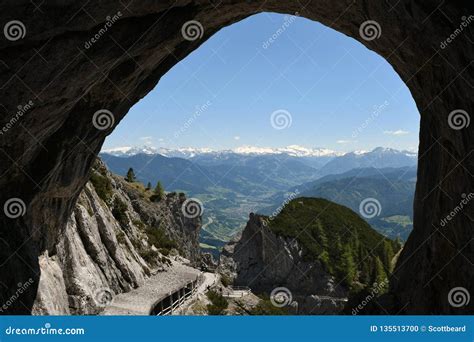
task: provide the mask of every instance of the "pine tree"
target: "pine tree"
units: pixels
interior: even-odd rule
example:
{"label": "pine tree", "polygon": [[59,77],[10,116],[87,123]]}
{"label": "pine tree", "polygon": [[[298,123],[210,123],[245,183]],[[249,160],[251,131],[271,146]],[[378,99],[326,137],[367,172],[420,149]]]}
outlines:
{"label": "pine tree", "polygon": [[127,172],[125,179],[126,181],[131,183],[136,181],[136,179],[133,168],[129,168],[129,170]]}
{"label": "pine tree", "polygon": [[378,285],[374,285],[382,292],[387,288],[388,282],[388,278],[384,268],[384,266],[382,262],[378,256],[376,256],[374,264],[373,279],[372,283]]}
{"label": "pine tree", "polygon": [[320,244],[322,248],[324,251],[328,249],[328,239],[320,221],[321,220],[317,220],[316,223],[315,229],[316,239]]}
{"label": "pine tree", "polygon": [[158,181],[156,186],[154,190],[154,194],[149,198],[154,202],[158,202],[162,200],[165,196],[165,192],[163,187],[160,181]]}
{"label": "pine tree", "polygon": [[152,183],[148,182],[146,188],[147,191],[151,190],[151,184]]}
{"label": "pine tree", "polygon": [[350,287],[355,279],[356,273],[356,266],[352,255],[352,251],[350,245],[348,244],[344,246],[342,255],[341,256],[341,263],[340,268],[342,275],[345,279],[345,283]]}
{"label": "pine tree", "polygon": [[384,250],[384,262],[386,269],[392,271],[392,261],[395,254],[392,246],[392,242],[385,239],[383,248]]}

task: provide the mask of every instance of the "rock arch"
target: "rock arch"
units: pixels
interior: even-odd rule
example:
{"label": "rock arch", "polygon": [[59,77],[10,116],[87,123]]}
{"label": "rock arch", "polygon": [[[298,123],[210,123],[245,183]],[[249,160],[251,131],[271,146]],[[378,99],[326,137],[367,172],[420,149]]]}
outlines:
{"label": "rock arch", "polygon": [[[29,313],[35,296],[38,277],[38,255],[47,250],[54,255],[55,243],[87,178],[88,172],[106,136],[134,104],[148,93],[168,70],[221,28],[256,13],[264,11],[295,13],[326,25],[354,38],[386,58],[410,89],[421,115],[418,180],[415,202],[414,229],[401,255],[392,281],[391,298],[393,313],[472,313],[473,303],[457,308],[449,304],[448,293],[454,287],[469,287],[473,273],[474,251],[474,223],[472,201],[443,228],[440,223],[462,200],[461,195],[474,192],[473,180],[474,168],[474,124],[457,130],[450,127],[447,116],[454,110],[464,110],[468,117],[473,114],[474,57],[473,28],[468,26],[456,31],[473,11],[473,3],[402,0],[391,4],[387,1],[333,1],[323,0],[301,1],[196,0],[156,1],[137,0],[133,1],[46,1],[39,4],[25,0],[3,2],[0,6],[0,22],[4,28],[15,19],[20,21],[19,33],[5,31],[0,41],[0,82],[2,93],[0,112],[0,205],[12,198],[20,199],[20,215],[15,218],[0,214],[0,298],[3,304],[14,297],[19,283],[33,282],[19,298],[3,309],[3,313]],[[198,20],[204,28],[203,38],[191,41],[182,38],[181,27],[189,20]],[[114,125],[104,130],[97,129],[92,123],[94,113],[104,108],[113,113]],[[363,40],[358,29],[366,20],[375,20],[383,30],[377,39]]]}

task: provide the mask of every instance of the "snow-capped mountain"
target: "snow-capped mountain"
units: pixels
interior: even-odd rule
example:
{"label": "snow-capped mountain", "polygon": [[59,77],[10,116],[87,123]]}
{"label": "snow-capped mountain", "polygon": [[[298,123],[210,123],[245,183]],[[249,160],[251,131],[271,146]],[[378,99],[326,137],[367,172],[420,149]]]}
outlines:
{"label": "snow-capped mountain", "polygon": [[320,171],[320,175],[335,174],[342,173],[352,169],[370,167],[379,168],[413,166],[417,164],[417,153],[410,151],[400,151],[392,148],[378,147],[371,151],[356,151],[343,153],[324,148],[309,148],[297,145],[291,145],[286,147],[276,148],[249,146],[242,146],[234,149],[222,150],[215,150],[208,148],[178,148],[174,149],[164,148],[157,148],[149,146],[137,147],[120,147],[102,150],[102,153],[119,157],[128,157],[140,154],[151,155],[159,154],[166,157],[187,159],[196,163],[209,166],[227,164],[257,163],[257,159],[295,159]]}
{"label": "snow-capped mountain", "polygon": [[307,148],[302,146],[296,145],[290,145],[290,146],[279,148],[272,148],[249,146],[244,146],[233,149],[232,151],[237,154],[253,155],[272,154],[285,154],[296,157],[332,157],[342,155],[345,153],[341,152],[337,152],[329,149],[321,148]]}
{"label": "snow-capped mountain", "polygon": [[377,168],[394,168],[417,165],[417,153],[409,151],[401,151],[390,148],[378,147],[371,151],[358,151],[350,152],[332,159],[325,165],[320,170],[321,175],[338,174],[346,172],[352,169],[372,167]]}
{"label": "snow-capped mountain", "polygon": [[165,148],[156,148],[151,146],[135,147],[128,146],[104,149],[100,152],[116,156],[130,156],[142,153],[147,154],[160,154],[169,157],[179,157],[187,159],[200,155],[206,154],[211,155],[236,154],[245,155],[261,155],[284,154],[295,157],[334,157],[344,155],[344,152],[338,152],[324,148],[309,148],[297,145],[291,145],[289,146],[280,148],[245,146],[238,147],[234,149],[220,150],[215,150],[208,148],[194,148],[190,147],[173,149]]}

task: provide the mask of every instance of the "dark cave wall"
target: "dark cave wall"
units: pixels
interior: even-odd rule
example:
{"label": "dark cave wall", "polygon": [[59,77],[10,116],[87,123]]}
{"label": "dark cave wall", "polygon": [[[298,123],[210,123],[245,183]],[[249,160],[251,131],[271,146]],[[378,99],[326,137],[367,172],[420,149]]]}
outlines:
{"label": "dark cave wall", "polygon": [[[6,302],[15,292],[18,284],[33,279],[36,284],[39,276],[37,256],[45,250],[54,255],[56,241],[88,176],[91,165],[105,138],[121,120],[131,106],[147,94],[168,70],[221,28],[255,13],[270,11],[300,15],[322,23],[355,39],[386,58],[410,89],[421,115],[418,179],[415,203],[414,229],[398,262],[391,289],[394,313],[439,313],[452,314],[473,312],[473,302],[458,309],[448,304],[448,293],[453,287],[469,287],[473,273],[474,251],[474,228],[472,203],[444,227],[440,227],[440,220],[459,204],[462,194],[474,192],[473,124],[460,130],[452,129],[448,123],[448,114],[457,109],[465,110],[471,117],[474,112],[472,94],[474,82],[474,48],[473,27],[469,27],[443,49],[439,46],[461,24],[461,17],[474,13],[472,3],[402,0],[393,7],[385,1],[343,1],[313,0],[304,8],[296,1],[160,1],[135,0],[126,7],[119,1],[44,1],[40,6],[24,0],[3,2],[0,6],[0,23],[4,25],[12,20],[20,20],[25,26],[25,37],[12,41],[2,36],[0,42],[0,82],[2,89],[0,112],[0,127],[5,127],[20,107],[32,101],[33,105],[13,126],[0,134],[0,205],[12,198],[21,199],[25,206],[24,215],[14,218],[0,214],[0,302]],[[36,285],[31,285],[24,294],[3,312],[10,313],[29,313],[36,293]],[[202,39],[187,41],[181,34],[182,25],[189,20],[198,20],[205,30]],[[370,41],[360,38],[359,27],[366,20],[377,20],[382,30],[380,37]],[[114,124],[103,131],[92,125],[94,114],[104,108],[112,113]],[[85,45],[104,25],[107,16],[112,17],[120,12],[119,19],[88,49]]]}

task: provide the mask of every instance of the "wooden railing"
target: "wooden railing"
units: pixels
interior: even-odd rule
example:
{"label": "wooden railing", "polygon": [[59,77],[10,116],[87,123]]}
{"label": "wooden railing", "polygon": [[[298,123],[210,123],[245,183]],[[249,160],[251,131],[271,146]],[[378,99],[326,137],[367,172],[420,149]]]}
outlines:
{"label": "wooden railing", "polygon": [[197,276],[195,280],[189,282],[178,290],[171,292],[165,297],[160,299],[155,303],[150,311],[150,315],[170,315],[184,304],[184,302],[195,294],[198,288],[202,276]]}

